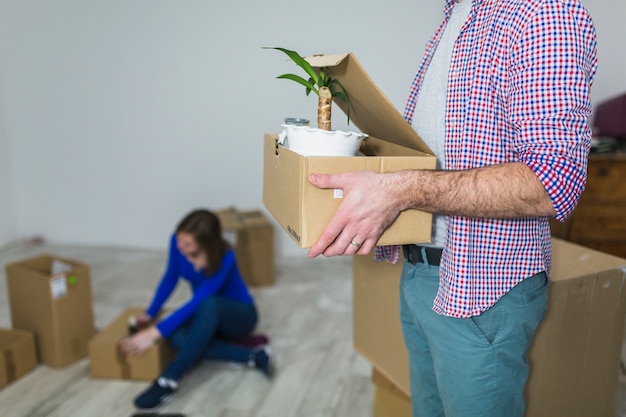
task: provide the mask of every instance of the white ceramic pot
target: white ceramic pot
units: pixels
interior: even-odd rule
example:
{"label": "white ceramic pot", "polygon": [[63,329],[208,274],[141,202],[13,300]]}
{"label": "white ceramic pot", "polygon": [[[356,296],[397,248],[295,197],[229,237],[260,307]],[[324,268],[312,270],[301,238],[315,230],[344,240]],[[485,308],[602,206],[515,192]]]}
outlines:
{"label": "white ceramic pot", "polygon": [[328,131],[306,126],[299,126],[283,124],[283,131],[279,136],[279,143],[293,151],[304,156],[355,156],[357,153],[363,141],[368,135],[362,133],[352,132],[347,132],[339,130]]}

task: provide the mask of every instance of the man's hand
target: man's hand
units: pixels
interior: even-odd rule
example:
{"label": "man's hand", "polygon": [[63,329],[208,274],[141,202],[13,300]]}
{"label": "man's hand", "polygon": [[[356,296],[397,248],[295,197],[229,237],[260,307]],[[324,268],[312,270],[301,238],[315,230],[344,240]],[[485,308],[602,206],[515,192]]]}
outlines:
{"label": "man's hand", "polygon": [[495,219],[552,216],[556,214],[553,204],[543,185],[533,171],[521,161],[467,170],[454,171],[410,170],[382,174],[366,171],[331,175],[311,174],[308,181],[319,188],[334,188],[343,190],[344,198],[337,211],[324,231],[309,251],[309,257],[362,254],[370,252],[383,232],[403,210],[413,208],[429,212],[458,216]]}
{"label": "man's hand", "polygon": [[118,345],[119,350],[124,354],[133,356],[140,355],[153,345],[158,340],[162,338],[162,337],[158,329],[154,326],[151,326],[144,330],[143,330],[132,336],[127,337],[120,341]]}
{"label": "man's hand", "polygon": [[326,189],[341,189],[343,193],[343,200],[329,224],[309,251],[308,255],[311,259],[322,254],[326,256],[366,254],[371,251],[384,231],[397,217],[402,209],[392,196],[393,189],[396,185],[389,181],[389,176],[369,171],[362,172],[352,172],[333,175],[313,174],[309,175],[309,182],[316,187]]}

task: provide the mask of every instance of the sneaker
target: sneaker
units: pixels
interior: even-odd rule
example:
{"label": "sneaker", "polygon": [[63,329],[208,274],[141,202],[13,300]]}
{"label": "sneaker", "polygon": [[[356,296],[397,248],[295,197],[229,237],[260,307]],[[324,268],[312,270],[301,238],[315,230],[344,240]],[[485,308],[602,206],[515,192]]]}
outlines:
{"label": "sneaker", "polygon": [[149,411],[157,408],[169,400],[173,395],[178,385],[177,381],[161,376],[145,391],[136,397],[134,403],[137,408],[144,411]]}
{"label": "sneaker", "polygon": [[261,347],[254,349],[248,365],[257,369],[261,370],[269,379],[273,376],[275,368],[275,361],[273,353],[269,346],[266,345]]}

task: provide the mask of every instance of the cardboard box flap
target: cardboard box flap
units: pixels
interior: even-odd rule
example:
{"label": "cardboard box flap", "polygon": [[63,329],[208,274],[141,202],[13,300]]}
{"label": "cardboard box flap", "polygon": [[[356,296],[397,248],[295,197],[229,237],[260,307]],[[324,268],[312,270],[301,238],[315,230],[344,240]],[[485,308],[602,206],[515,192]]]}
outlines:
{"label": "cardboard box flap", "polygon": [[[430,155],[434,154],[406,121],[385,95],[375,84],[352,53],[325,55],[316,55],[304,58],[315,68],[324,68],[325,73],[338,80],[345,87],[350,103],[350,121],[356,125],[363,133],[403,146],[421,151]],[[341,99],[333,102],[347,114],[347,106]]]}

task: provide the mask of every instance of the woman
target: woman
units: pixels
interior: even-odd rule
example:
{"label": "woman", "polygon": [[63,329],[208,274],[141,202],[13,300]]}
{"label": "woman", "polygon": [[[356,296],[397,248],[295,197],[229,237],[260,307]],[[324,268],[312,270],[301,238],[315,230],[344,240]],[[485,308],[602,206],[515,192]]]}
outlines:
{"label": "woman", "polygon": [[[222,236],[221,226],[215,214],[203,209],[191,212],[180,222],[171,238],[168,265],[148,309],[136,318],[138,327],[144,329],[120,342],[119,350],[128,355],[139,355],[161,339],[167,339],[177,352],[175,358],[148,389],[135,398],[135,406],[143,411],[157,408],[173,395],[182,376],[201,359],[215,359],[240,362],[260,370],[270,377],[273,371],[273,357],[267,345],[254,348],[243,344],[230,343],[225,340],[243,339],[250,336],[257,322],[257,313],[254,301],[237,268],[234,251]],[[176,287],[180,279],[188,281],[193,293],[189,301],[155,324],[149,326]]]}

